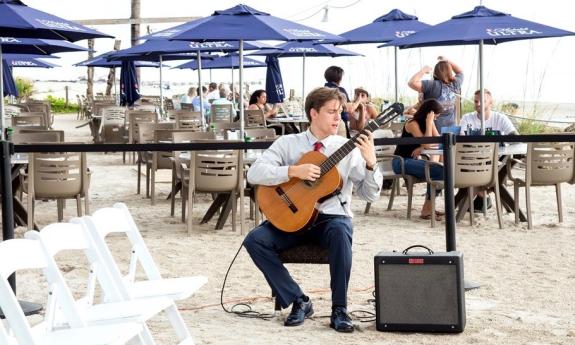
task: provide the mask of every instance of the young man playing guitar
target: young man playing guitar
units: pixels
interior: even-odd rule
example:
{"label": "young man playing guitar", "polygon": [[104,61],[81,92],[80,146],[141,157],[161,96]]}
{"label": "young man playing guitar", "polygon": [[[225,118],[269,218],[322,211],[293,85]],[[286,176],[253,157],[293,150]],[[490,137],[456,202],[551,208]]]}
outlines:
{"label": "young man playing guitar", "polygon": [[[352,213],[350,207],[353,186],[355,186],[356,194],[367,201],[373,202],[379,198],[383,177],[377,168],[377,164],[372,135],[368,130],[350,143],[349,154],[339,160],[333,171],[337,170],[341,178],[340,191],[329,196],[317,205],[312,201],[318,213],[299,233],[292,233],[281,230],[269,221],[265,221],[248,234],[243,244],[257,267],[261,270],[283,309],[292,304],[292,310],[283,325],[288,326],[302,325],[305,319],[313,314],[312,302],[293,279],[278,257],[279,252],[305,242],[314,242],[328,249],[331,280],[332,300],[331,327],[340,332],[353,332],[354,328],[346,309],[347,303],[347,293],[352,261]],[[336,135],[345,101],[338,89],[322,87],[314,90],[306,97],[305,110],[311,126],[306,132],[279,137],[250,168],[247,175],[249,183],[265,186],[279,185],[295,179],[297,183],[304,184],[312,188],[313,184],[320,186],[323,182],[321,177],[328,174],[321,165],[298,162],[302,156],[316,150],[328,157],[349,141],[345,138]],[[283,197],[288,201],[288,190]],[[291,206],[295,216],[296,206]],[[274,188],[281,193],[280,187]]]}

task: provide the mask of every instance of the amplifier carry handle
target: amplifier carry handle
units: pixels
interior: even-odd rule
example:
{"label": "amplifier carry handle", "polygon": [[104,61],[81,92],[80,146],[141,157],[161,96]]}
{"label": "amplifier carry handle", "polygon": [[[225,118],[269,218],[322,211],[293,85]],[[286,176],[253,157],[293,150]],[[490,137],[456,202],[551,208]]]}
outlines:
{"label": "amplifier carry handle", "polygon": [[407,255],[409,251],[410,250],[414,248],[422,248],[427,250],[430,255],[434,253],[431,249],[423,245],[413,245],[405,249],[402,253],[405,255]]}

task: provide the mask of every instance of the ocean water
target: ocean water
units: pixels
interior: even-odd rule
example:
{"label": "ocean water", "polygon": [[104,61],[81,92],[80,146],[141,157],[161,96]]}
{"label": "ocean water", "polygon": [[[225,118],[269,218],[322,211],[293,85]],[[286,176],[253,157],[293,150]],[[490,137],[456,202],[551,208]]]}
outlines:
{"label": "ocean water", "polygon": [[[570,124],[575,122],[575,103],[564,102],[560,103],[530,101],[514,100],[506,100],[499,103],[514,103],[518,105],[517,112],[513,115],[532,119],[550,121],[549,124],[559,127],[565,127]],[[68,86],[69,101],[75,103],[76,101],[76,95],[83,95],[86,91],[86,83],[82,81],[76,82],[35,81],[34,86],[35,93],[34,98],[43,99],[50,95],[57,97],[65,98],[65,87]],[[163,95],[169,97],[184,94],[191,85],[188,83],[164,83],[164,86],[169,85],[168,89],[164,88]],[[144,82],[141,86],[141,95],[160,95],[160,90],[157,82]],[[94,93],[105,92],[106,86],[106,82],[100,81],[94,83]],[[261,81],[250,84],[249,89],[254,90],[261,88],[265,88]],[[119,93],[119,82],[116,87]]]}

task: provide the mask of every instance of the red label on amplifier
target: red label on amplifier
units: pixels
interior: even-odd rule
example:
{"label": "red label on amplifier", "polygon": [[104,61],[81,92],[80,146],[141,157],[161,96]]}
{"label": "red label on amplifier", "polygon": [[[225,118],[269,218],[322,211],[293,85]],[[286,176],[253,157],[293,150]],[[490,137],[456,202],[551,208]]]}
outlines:
{"label": "red label on amplifier", "polygon": [[409,260],[408,258],[408,263],[411,264],[424,264],[424,259],[422,258],[410,258]]}

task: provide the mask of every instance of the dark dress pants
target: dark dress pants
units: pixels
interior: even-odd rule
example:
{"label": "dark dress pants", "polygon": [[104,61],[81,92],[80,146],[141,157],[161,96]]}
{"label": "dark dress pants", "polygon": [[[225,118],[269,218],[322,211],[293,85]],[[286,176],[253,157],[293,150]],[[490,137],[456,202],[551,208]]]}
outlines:
{"label": "dark dress pants", "polygon": [[243,244],[257,267],[262,271],[267,281],[283,309],[287,308],[295,299],[303,294],[302,290],[294,280],[280,260],[278,253],[302,243],[315,243],[328,250],[331,281],[332,299],[332,305],[347,306],[347,292],[352,262],[352,227],[351,218],[346,216],[320,214],[312,226],[303,232],[299,233],[289,233],[278,230],[270,222],[265,221],[249,233],[246,237]]}

